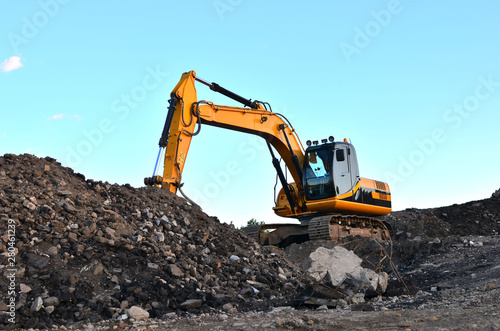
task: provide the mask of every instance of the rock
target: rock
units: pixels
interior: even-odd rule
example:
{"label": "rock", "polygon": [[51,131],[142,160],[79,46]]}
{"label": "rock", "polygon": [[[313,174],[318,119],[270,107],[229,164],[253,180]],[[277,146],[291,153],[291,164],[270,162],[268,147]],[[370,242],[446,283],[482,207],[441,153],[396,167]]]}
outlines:
{"label": "rock", "polygon": [[332,284],[336,286],[343,282],[347,275],[356,273],[357,275],[360,271],[361,259],[353,252],[346,249],[340,246],[337,246],[332,249],[328,249],[323,247],[320,247],[309,256],[310,260],[310,266],[307,271],[317,282],[322,281],[328,273]]}
{"label": "rock", "polygon": [[94,275],[98,275],[102,274],[104,270],[104,265],[103,267],[102,263],[98,263],[94,268],[92,272],[93,272]]}
{"label": "rock", "polygon": [[228,312],[232,310],[233,309],[233,305],[231,303],[227,303],[223,305],[222,308],[224,311]]}
{"label": "rock", "polygon": [[105,232],[112,238],[116,237],[116,230],[113,229],[109,227],[105,227]]}
{"label": "rock", "polygon": [[380,293],[385,293],[387,289],[389,280],[389,276],[386,272],[382,272],[378,274],[378,282],[377,286],[376,291]]}
{"label": "rock", "polygon": [[180,308],[184,310],[193,309],[201,307],[203,302],[201,299],[189,299],[180,304]]}
{"label": "rock", "polygon": [[171,264],[168,266],[168,270],[171,275],[175,277],[183,277],[184,275],[184,274],[180,268],[176,265],[175,264]]}
{"label": "rock", "polygon": [[63,209],[69,213],[74,214],[75,214],[79,211],[78,210],[70,204],[66,202],[65,202],[62,207],[65,208]]}
{"label": "rock", "polygon": [[41,309],[43,305],[43,301],[41,297],[39,297],[39,296],[35,298],[31,306],[30,311],[33,312],[37,312]]}
{"label": "rock", "polygon": [[266,284],[260,282],[249,280],[246,281],[246,282],[254,287],[259,290],[262,290],[268,288],[270,287]]}
{"label": "rock", "polygon": [[156,235],[158,241],[160,242],[164,242],[165,240],[165,235],[161,232],[155,232],[155,236]]}
{"label": "rock", "polygon": [[351,311],[374,311],[375,309],[373,305],[372,304],[364,303],[360,303],[358,304],[351,304],[350,307]]}
{"label": "rock", "polygon": [[24,200],[23,202],[23,206],[28,209],[30,210],[34,210],[36,209],[36,205],[30,201],[28,200]]}
{"label": "rock", "polygon": [[381,294],[387,289],[388,276],[385,272],[377,273],[370,269],[361,267],[362,260],[353,252],[341,246],[335,246],[331,249],[323,247],[319,247],[312,252],[306,260],[309,266],[307,270],[309,275],[313,278],[314,284],[293,299],[299,302],[316,305],[333,305],[332,299],[336,299],[349,298],[350,302],[356,304],[364,302],[364,298],[363,289],[374,291],[380,291]]}
{"label": "rock", "polygon": [[49,263],[50,259],[50,258],[46,256],[42,256],[32,253],[28,253],[27,256],[28,260],[28,264],[38,269],[42,269],[43,268]]}
{"label": "rock", "polygon": [[48,249],[47,250],[47,254],[51,256],[52,257],[57,256],[57,255],[59,251],[57,247],[56,246],[52,246]]}
{"label": "rock", "polygon": [[135,319],[135,320],[139,320],[148,319],[150,315],[147,311],[138,306],[131,306],[126,312],[129,317]]}
{"label": "rock", "polygon": [[45,306],[58,306],[59,304],[60,303],[58,298],[54,296],[43,299],[43,302]]}
{"label": "rock", "polygon": [[366,303],[365,302],[364,293],[356,293],[350,298],[350,302],[354,304]]}
{"label": "rock", "polygon": [[31,287],[23,283],[22,282],[19,286],[19,291],[22,293],[28,293],[32,290]]}

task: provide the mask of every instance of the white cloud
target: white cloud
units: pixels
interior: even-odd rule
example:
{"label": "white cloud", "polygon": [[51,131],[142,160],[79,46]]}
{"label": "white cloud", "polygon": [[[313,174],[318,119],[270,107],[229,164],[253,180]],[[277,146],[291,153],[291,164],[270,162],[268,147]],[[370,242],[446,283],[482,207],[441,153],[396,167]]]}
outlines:
{"label": "white cloud", "polygon": [[23,65],[21,62],[21,58],[17,56],[11,56],[10,58],[3,61],[0,65],[0,70],[4,72],[7,72],[21,68]]}
{"label": "white cloud", "polygon": [[70,116],[66,114],[62,113],[58,114],[57,114],[50,116],[52,117],[47,118],[47,121],[56,120],[69,119],[67,118],[78,120],[76,121],[80,121],[81,119],[81,117],[77,114]]}
{"label": "white cloud", "polygon": [[59,120],[63,119],[65,115],[62,112],[61,114],[57,114],[52,116],[47,119],[47,121],[54,120]]}

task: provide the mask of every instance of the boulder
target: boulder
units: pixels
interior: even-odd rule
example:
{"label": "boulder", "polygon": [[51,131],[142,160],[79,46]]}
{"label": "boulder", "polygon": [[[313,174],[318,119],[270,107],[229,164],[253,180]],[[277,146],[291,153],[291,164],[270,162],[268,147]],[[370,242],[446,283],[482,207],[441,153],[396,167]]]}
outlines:
{"label": "boulder", "polygon": [[149,317],[149,313],[145,310],[142,308],[138,306],[133,306],[127,310],[127,315],[131,318],[138,320],[148,319]]}

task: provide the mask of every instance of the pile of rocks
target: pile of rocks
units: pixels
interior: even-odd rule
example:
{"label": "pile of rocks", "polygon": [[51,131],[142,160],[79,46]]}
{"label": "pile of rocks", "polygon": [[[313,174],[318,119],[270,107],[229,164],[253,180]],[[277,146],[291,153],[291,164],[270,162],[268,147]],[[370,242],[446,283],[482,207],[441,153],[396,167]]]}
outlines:
{"label": "pile of rocks", "polygon": [[497,236],[500,232],[500,194],[498,189],[491,198],[443,207],[423,209],[412,208],[394,212],[382,218],[393,226],[394,232],[393,240],[394,244],[393,258],[398,268],[403,268],[418,259],[425,258],[430,255],[437,254],[443,249],[457,244],[461,245],[467,236]]}
{"label": "pile of rocks", "polygon": [[[53,325],[71,325],[78,322],[92,323],[102,320],[124,321],[181,317],[185,314],[221,314],[225,316],[291,304],[323,305],[323,309],[378,310],[442,305],[449,301],[447,291],[458,283],[465,290],[472,284],[471,296],[489,305],[497,296],[499,287],[489,280],[498,278],[498,257],[500,221],[500,189],[491,198],[459,205],[422,210],[410,209],[393,213],[384,218],[393,226],[395,234],[392,244],[369,241],[363,245],[351,238],[340,244],[356,253],[362,260],[329,241],[308,242],[281,249],[261,246],[231,225],[221,223],[175,195],[158,188],[134,188],[129,185],[116,185],[90,180],[48,157],[42,159],[29,155],[6,154],[0,160],[0,288],[5,289],[0,294],[0,328],[47,328]],[[336,258],[337,252],[348,260],[341,275],[338,262],[328,270],[328,260]],[[402,285],[393,268],[394,264],[409,287]],[[377,274],[365,270],[366,266],[377,269]],[[384,257],[390,252],[391,259]]]}
{"label": "pile of rocks", "polygon": [[[164,317],[175,312],[190,311],[209,311],[229,303],[240,311],[282,304],[290,300],[295,289],[300,289],[301,271],[283,257],[283,251],[270,247],[261,247],[231,225],[223,224],[176,196],[159,188],[134,188],[129,185],[122,186],[88,180],[49,157],[42,159],[29,155],[15,155],[7,154],[0,158],[0,251],[4,252],[0,257],[0,286],[7,289],[12,279],[15,285],[15,314],[9,306],[12,296],[3,290],[0,299],[1,325],[13,325],[8,321],[14,316],[16,326],[44,328],[54,324],[60,325],[75,321],[93,321],[112,318],[129,318]],[[9,235],[9,223],[14,231]],[[15,277],[8,278],[14,270]]]}

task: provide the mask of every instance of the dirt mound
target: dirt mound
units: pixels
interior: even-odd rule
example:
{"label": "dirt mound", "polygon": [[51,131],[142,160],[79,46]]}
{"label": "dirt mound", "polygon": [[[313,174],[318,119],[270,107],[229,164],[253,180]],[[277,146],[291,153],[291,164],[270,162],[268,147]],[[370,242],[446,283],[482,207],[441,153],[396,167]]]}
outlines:
{"label": "dirt mound", "polygon": [[[230,303],[240,311],[282,304],[289,300],[294,289],[299,286],[300,272],[284,258],[281,251],[270,247],[261,247],[232,226],[221,223],[173,194],[157,188],[134,188],[129,185],[122,186],[88,180],[82,175],[62,166],[52,158],[41,159],[27,154],[18,156],[7,154],[0,158],[0,251],[4,252],[0,257],[1,289],[16,284],[12,292],[2,291],[0,299],[1,324],[12,326],[12,317],[18,326],[44,328],[54,324],[61,325],[74,321],[95,321],[112,318],[125,318],[124,314],[133,306],[142,307],[150,313],[150,317],[161,317],[175,311],[204,312]],[[16,309],[13,315],[10,304],[14,299]]]}
{"label": "dirt mound", "polygon": [[394,258],[400,266],[407,266],[415,260],[438,252],[441,248],[463,243],[468,240],[466,236],[494,236],[500,234],[500,189],[489,198],[466,203],[443,207],[424,209],[409,209],[393,212],[383,219],[391,224],[394,230]]}
{"label": "dirt mound", "polygon": [[[497,316],[500,272],[500,189],[491,198],[459,205],[421,210],[409,209],[392,213],[384,218],[394,229],[393,241],[382,243],[367,240],[362,246],[359,238],[347,238],[341,243],[318,241],[289,246],[286,250],[261,246],[230,225],[221,223],[175,195],[158,188],[134,188],[129,185],[116,185],[90,180],[48,157],[42,159],[29,155],[5,154],[0,160],[0,286],[4,290],[0,294],[0,328],[48,328],[52,325],[96,325],[98,320],[105,327],[117,328],[119,323],[133,329],[141,323],[166,323],[167,328],[180,326],[190,330],[199,318],[216,318],[209,328],[233,329],[240,328],[254,329],[255,325],[280,328],[328,328],[328,318],[318,319],[315,311],[299,311],[288,307],[282,321],[298,321],[295,326],[275,320],[272,313],[266,318],[267,308],[288,304],[293,297],[311,287],[310,280],[305,279],[302,262],[318,247],[333,247],[338,244],[355,251],[367,265],[376,265],[390,275],[388,290],[382,295],[373,293],[362,298],[359,304],[342,303],[323,308],[341,315],[328,313],[334,321],[357,310],[375,311],[376,315],[362,315],[376,320],[386,310],[398,310],[429,327],[435,326],[435,314],[442,325],[452,320],[449,309],[478,310],[477,325],[491,325],[491,316]],[[390,251],[399,275],[387,263],[379,265],[382,250]],[[353,329],[366,323],[354,316],[343,328]],[[282,307],[274,309],[274,315],[283,313]],[[235,320],[222,323],[234,315]],[[136,322],[128,324],[132,317]]]}
{"label": "dirt mound", "polygon": [[426,291],[443,294],[451,288],[462,290],[467,289],[483,289],[497,282],[500,244],[500,190],[497,190],[490,198],[466,203],[443,207],[424,209],[409,209],[394,212],[383,218],[394,227],[393,250],[393,258],[405,284],[394,278],[390,283],[386,295],[390,296],[403,294],[407,292],[406,285],[412,294],[422,291]]}

